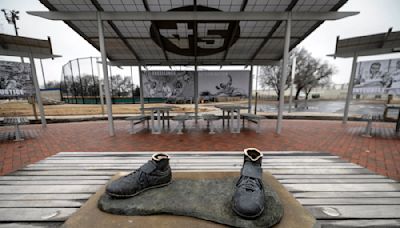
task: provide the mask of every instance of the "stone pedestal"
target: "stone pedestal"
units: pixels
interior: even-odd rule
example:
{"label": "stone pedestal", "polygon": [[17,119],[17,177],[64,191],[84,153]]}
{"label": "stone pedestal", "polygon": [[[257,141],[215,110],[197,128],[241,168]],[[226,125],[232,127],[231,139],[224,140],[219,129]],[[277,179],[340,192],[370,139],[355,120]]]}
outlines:
{"label": "stone pedestal", "polygon": [[[267,204],[264,214],[256,220],[245,220],[234,214],[230,204],[234,185],[239,174],[238,172],[198,172],[194,173],[184,172],[174,172],[174,183],[166,187],[152,190],[128,199],[112,199],[104,194],[104,187],[97,193],[76,213],[65,223],[63,227],[82,227],[86,226],[99,227],[225,227],[221,224],[239,227],[266,227],[271,226],[278,222],[274,227],[312,227],[315,222],[314,218],[309,214],[273,176],[264,171],[263,181],[265,185]],[[99,211],[97,203],[102,210],[125,215],[115,215]],[[161,212],[171,214],[185,215],[187,216],[167,215],[155,215]],[[137,216],[139,215],[152,215],[150,216]]]}

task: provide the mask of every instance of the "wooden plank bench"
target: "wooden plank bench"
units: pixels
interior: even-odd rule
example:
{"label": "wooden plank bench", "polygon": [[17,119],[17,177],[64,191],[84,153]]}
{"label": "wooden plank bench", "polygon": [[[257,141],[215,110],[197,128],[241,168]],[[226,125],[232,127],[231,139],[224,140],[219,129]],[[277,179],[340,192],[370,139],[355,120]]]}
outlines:
{"label": "wooden plank bench", "polygon": [[150,116],[148,115],[141,115],[139,116],[131,116],[126,118],[125,120],[128,120],[130,123],[130,128],[129,132],[130,134],[134,134],[138,132],[136,132],[134,127],[136,124],[143,123],[146,121],[147,121],[147,128],[149,128],[149,124]]}
{"label": "wooden plank bench", "polygon": [[21,135],[20,125],[24,125],[29,124],[29,120],[27,118],[23,117],[5,117],[3,121],[5,125],[7,125],[14,126],[15,130],[15,140],[13,141],[22,141],[24,140]]}
{"label": "wooden plank bench", "polygon": [[[270,172],[295,196],[295,198],[317,218],[317,227],[349,227],[357,225],[380,227],[396,227],[400,225],[400,183],[379,175],[357,165],[342,160],[337,156],[321,152],[264,152],[263,169]],[[138,167],[150,158],[153,152],[62,152],[5,176],[0,176],[0,227],[59,227],[73,213],[94,193],[101,187],[117,172],[128,172]],[[171,156],[171,167],[176,172],[196,171],[200,172],[215,171],[239,171],[241,167],[243,156],[241,152],[168,152]]]}
{"label": "wooden plank bench", "polygon": [[252,122],[257,124],[256,132],[259,133],[261,132],[261,127],[260,129],[261,124],[261,120],[266,118],[265,116],[257,115],[250,113],[245,113],[241,114],[243,117],[243,127],[245,127],[245,120],[249,121],[248,122],[248,123]]}

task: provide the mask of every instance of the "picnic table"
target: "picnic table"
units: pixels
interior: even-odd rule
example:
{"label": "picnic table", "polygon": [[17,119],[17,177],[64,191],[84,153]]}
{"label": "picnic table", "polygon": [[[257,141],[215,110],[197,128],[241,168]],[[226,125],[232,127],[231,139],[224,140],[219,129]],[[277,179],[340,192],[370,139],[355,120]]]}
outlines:
{"label": "picnic table", "polygon": [[24,140],[21,136],[20,125],[22,125],[29,124],[29,120],[27,118],[23,117],[5,117],[3,121],[5,125],[10,125],[15,127],[15,141],[20,141]]}
{"label": "picnic table", "polygon": [[389,109],[398,110],[398,117],[396,123],[396,132],[399,132],[400,130],[400,104],[385,104],[385,113],[384,115],[386,116],[387,111],[391,110]]}
{"label": "picnic table", "polygon": [[[393,227],[400,226],[400,183],[382,176],[375,174],[364,168],[348,162],[328,153],[318,152],[293,152],[265,152],[263,160],[264,171],[269,171],[317,220],[317,227],[347,227],[354,225]],[[5,176],[0,176],[0,227],[12,227],[61,226],[65,220],[75,212],[117,172],[130,172],[148,160],[153,152],[62,152]],[[180,172],[239,171],[243,161],[243,153],[237,152],[171,152],[171,166],[174,172]]]}
{"label": "picnic table", "polygon": [[[170,117],[170,111],[174,108],[176,108],[176,106],[153,106],[155,107],[151,107],[141,108],[141,110],[146,111],[150,111],[151,128],[152,134],[160,134],[161,132],[161,114],[162,116],[162,125],[163,129],[165,126],[165,122],[164,124],[165,118],[165,112],[167,115],[167,123],[168,129],[170,126],[170,120],[169,115]],[[155,124],[155,112],[157,115],[157,124]]]}
{"label": "picnic table", "polygon": [[[240,123],[240,110],[243,109],[248,109],[248,107],[241,105],[215,105],[215,107],[221,109],[222,111],[223,128],[225,125],[225,112],[227,112],[228,122],[228,126],[230,126],[230,129],[232,133],[240,133],[241,124]],[[234,120],[236,117],[236,126],[234,126]]]}

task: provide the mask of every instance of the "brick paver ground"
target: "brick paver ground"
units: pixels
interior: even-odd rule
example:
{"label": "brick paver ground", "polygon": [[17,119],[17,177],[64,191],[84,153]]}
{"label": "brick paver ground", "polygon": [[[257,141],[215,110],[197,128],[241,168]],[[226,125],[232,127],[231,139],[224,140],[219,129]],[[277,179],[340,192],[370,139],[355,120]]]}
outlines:
{"label": "brick paver ground", "polygon": [[[3,139],[8,137],[8,132],[13,130],[9,127],[0,127],[0,154],[0,174],[3,175],[60,152],[86,151],[90,152],[105,151],[240,151],[247,147],[255,147],[267,151],[323,151],[338,155],[344,159],[360,165],[380,174],[400,181],[400,136],[394,133],[394,123],[380,123],[374,124],[374,137],[369,138],[361,136],[365,126],[366,122],[349,122],[346,126],[337,121],[285,120],[283,126],[283,133],[279,136],[274,134],[276,120],[265,120],[262,124],[262,133],[257,135],[254,130],[244,129],[241,134],[231,134],[228,130],[222,131],[220,125],[217,134],[209,135],[205,129],[195,129],[193,123],[189,123],[189,132],[179,135],[172,133],[164,133],[160,135],[152,135],[147,130],[133,136],[127,133],[128,123],[123,121],[115,121],[116,131],[116,137],[109,137],[107,131],[107,121],[73,123],[51,124],[44,130],[38,125],[23,126],[27,139],[21,142]],[[200,126],[204,128],[204,124],[201,120]]]}

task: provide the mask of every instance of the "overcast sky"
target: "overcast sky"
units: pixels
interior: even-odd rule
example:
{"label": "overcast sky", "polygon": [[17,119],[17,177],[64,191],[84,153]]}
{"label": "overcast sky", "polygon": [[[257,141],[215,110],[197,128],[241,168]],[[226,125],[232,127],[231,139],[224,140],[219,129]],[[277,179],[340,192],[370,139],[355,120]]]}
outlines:
{"label": "overcast sky", "polygon": [[[302,42],[298,45],[307,49],[316,57],[322,58],[336,66],[338,71],[333,77],[334,83],[347,83],[350,75],[351,65],[351,59],[334,59],[325,56],[334,53],[335,44],[337,35],[343,38],[386,32],[392,26],[394,31],[400,30],[400,0],[349,0],[339,11],[358,11],[361,13],[355,16],[336,21],[328,21],[323,24]],[[28,15],[25,11],[48,10],[37,0],[0,0],[0,8],[20,10],[20,19],[17,23],[19,28],[19,35],[24,36],[42,39],[46,39],[50,35],[53,46],[53,52],[63,56],[54,60],[43,60],[44,69],[46,80],[59,80],[61,75],[61,66],[72,59],[100,55],[98,51],[65,24],[59,21],[51,21]],[[14,30],[12,25],[8,24],[3,15],[0,15],[0,33],[14,34]],[[359,61],[377,59],[400,58],[400,53],[395,54],[365,57],[359,58]],[[12,60],[19,61],[19,58],[13,58],[0,56],[0,60]],[[42,84],[40,65],[37,65],[40,82]],[[134,68],[134,80],[137,84],[137,68]],[[126,68],[123,74],[129,74],[130,70]]]}

